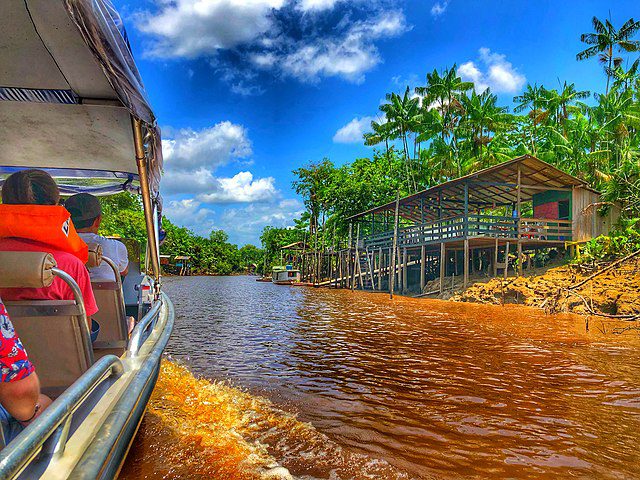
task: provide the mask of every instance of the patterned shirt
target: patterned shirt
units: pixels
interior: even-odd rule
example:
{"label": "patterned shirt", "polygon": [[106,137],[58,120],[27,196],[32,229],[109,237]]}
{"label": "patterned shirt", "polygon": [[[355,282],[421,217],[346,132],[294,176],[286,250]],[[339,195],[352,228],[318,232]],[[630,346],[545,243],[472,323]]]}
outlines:
{"label": "patterned shirt", "polygon": [[28,359],[27,353],[16,333],[5,307],[0,299],[0,382],[11,382],[21,380],[33,373],[35,369],[33,365]]}

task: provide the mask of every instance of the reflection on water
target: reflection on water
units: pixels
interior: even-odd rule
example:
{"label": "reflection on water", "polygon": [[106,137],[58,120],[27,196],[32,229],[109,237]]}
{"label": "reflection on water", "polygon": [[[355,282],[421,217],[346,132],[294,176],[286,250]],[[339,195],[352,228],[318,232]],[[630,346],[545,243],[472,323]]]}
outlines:
{"label": "reflection on water", "polygon": [[576,317],[548,317],[520,307],[492,307],[400,298],[390,301],[385,294],[287,287],[255,282],[249,277],[192,277],[166,279],[166,290],[175,302],[178,319],[168,351],[197,374],[223,383],[198,382],[186,371],[168,362],[123,474],[124,478],[252,478],[279,463],[301,478],[534,478],[569,475],[580,478],[637,478],[640,474],[640,458],[636,446],[640,436],[640,364],[637,338],[588,335]]}

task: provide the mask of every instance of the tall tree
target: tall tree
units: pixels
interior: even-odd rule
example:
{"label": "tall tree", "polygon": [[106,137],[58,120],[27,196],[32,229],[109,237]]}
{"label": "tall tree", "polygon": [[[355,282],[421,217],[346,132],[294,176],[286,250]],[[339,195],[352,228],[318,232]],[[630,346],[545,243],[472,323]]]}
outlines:
{"label": "tall tree", "polygon": [[610,81],[613,71],[622,64],[622,58],[614,55],[617,52],[634,52],[640,50],[640,41],[630,40],[640,29],[640,21],[636,21],[632,18],[628,20],[624,24],[619,30],[615,29],[610,20],[603,22],[594,16],[592,20],[594,32],[581,34],[580,40],[584,43],[590,46],[576,55],[577,60],[584,60],[592,57],[598,54],[600,63],[604,65],[607,77],[607,81],[605,95],[608,94]]}

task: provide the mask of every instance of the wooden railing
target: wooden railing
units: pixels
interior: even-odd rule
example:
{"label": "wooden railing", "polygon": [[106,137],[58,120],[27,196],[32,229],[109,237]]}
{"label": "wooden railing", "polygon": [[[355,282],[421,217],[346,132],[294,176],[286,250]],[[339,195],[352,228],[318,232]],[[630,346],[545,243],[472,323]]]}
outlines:
{"label": "wooden railing", "polygon": [[[425,245],[472,237],[482,237],[516,239],[520,238],[526,241],[570,241],[572,236],[572,222],[567,220],[558,220],[527,218],[517,218],[502,216],[475,214],[471,214],[467,217],[461,216],[451,217],[428,223],[401,228],[398,232],[398,247],[407,247]],[[393,237],[393,230],[368,236],[364,240],[364,246],[370,248],[391,248]]]}
{"label": "wooden railing", "polygon": [[520,221],[520,226],[519,230],[520,238],[527,240],[558,241],[572,241],[572,222],[569,220],[558,220],[527,218],[522,218]]}

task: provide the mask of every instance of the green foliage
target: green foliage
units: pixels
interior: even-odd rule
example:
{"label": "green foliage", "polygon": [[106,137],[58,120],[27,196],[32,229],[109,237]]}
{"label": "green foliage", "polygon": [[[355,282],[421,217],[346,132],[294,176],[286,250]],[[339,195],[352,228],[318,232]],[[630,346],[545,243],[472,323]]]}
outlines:
{"label": "green foliage", "polygon": [[634,252],[640,249],[640,218],[629,219],[623,220],[618,227],[612,230],[609,235],[602,235],[589,241],[583,246],[579,258],[575,261],[578,263],[588,263],[611,260],[616,257],[624,256]]}
{"label": "green foliage", "polygon": [[[589,46],[577,56],[579,61],[599,54],[607,77],[605,93],[601,94],[580,90],[571,82],[558,83],[558,89],[528,84],[522,94],[514,97],[514,112],[498,104],[498,98],[488,89],[481,93],[476,92],[473,83],[463,81],[455,66],[427,73],[425,83],[411,92],[408,87],[400,93],[386,93],[386,102],[379,106],[380,117],[371,123],[371,131],[363,136],[364,145],[384,147],[382,151],[375,150],[371,158],[359,158],[348,164],[336,168],[328,159],[294,170],[297,179],[292,185],[304,199],[310,222],[309,237],[320,245],[331,245],[347,236],[347,217],[394,200],[398,192],[403,196],[525,154],[532,154],[589,183],[604,194],[604,202],[620,204],[626,218],[640,217],[640,59],[627,63],[613,54],[639,51],[640,43],[632,39],[640,29],[640,23],[630,19],[618,30],[608,21],[593,18],[594,33],[582,35],[581,40]],[[262,243],[271,259],[280,246],[291,241],[287,236],[274,241],[275,233],[266,230]],[[368,226],[362,223],[365,235]]]}
{"label": "green foliage", "polygon": [[[183,255],[190,256],[193,272],[200,274],[207,274],[226,275],[245,272],[250,264],[262,264],[263,252],[259,248],[252,245],[246,245],[240,249],[235,245],[228,242],[228,235],[223,230],[213,230],[208,238],[198,235],[184,227],[178,227],[165,217],[161,221],[167,237],[161,247],[161,253],[172,256]],[[138,197],[129,193],[124,193],[100,199],[103,211],[103,219],[100,230],[103,235],[113,235],[137,240],[143,247],[146,243],[146,229],[142,206]]]}

